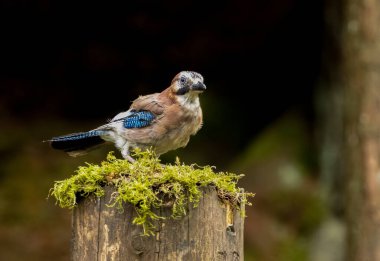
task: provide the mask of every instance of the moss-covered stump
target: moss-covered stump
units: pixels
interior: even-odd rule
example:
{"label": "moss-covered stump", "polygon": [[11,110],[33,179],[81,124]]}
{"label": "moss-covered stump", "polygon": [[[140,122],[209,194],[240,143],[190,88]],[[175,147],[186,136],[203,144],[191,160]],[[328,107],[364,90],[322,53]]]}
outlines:
{"label": "moss-covered stump", "polygon": [[65,180],[56,182],[50,193],[61,207],[73,209],[72,260],[243,260],[243,241],[244,205],[251,205],[247,199],[255,194],[246,192],[237,186],[237,182],[243,175],[221,172],[215,173],[213,167],[207,166],[203,167],[181,164],[178,159],[175,164],[163,165],[151,151],[135,153],[136,162],[132,163],[115,157],[111,152],[105,161],[98,165],[89,164],[77,170],[77,174]]}
{"label": "moss-covered stump", "polygon": [[165,218],[154,221],[154,236],[144,236],[142,226],[133,224],[132,220],[138,215],[135,210],[135,206],[129,203],[123,205],[124,211],[122,212],[115,208],[106,206],[112,198],[112,194],[116,191],[114,187],[106,187],[104,197],[99,198],[94,196],[81,200],[73,212],[73,221],[72,260],[79,260],[214,260],[243,260],[243,229],[244,219],[238,210],[232,210],[228,203],[223,204],[220,200],[215,189],[211,187],[202,189],[202,196],[196,208],[189,203],[187,214],[183,218],[170,219],[172,212],[170,205],[153,211],[158,215]]}

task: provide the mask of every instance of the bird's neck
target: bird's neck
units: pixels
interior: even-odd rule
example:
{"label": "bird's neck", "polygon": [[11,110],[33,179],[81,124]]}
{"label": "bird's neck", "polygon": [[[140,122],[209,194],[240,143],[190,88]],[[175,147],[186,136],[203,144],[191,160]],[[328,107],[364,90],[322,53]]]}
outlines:
{"label": "bird's neck", "polygon": [[194,93],[188,93],[190,94],[180,95],[176,95],[175,99],[177,100],[178,104],[187,109],[191,111],[196,111],[197,107],[198,109],[200,105],[198,94]]}
{"label": "bird's neck", "polygon": [[199,97],[198,93],[188,93],[184,95],[177,95],[172,91],[170,87],[161,92],[163,97],[168,97],[171,101],[171,103],[176,103],[183,107],[183,108],[187,109],[191,111],[194,111],[200,107],[200,104]]}

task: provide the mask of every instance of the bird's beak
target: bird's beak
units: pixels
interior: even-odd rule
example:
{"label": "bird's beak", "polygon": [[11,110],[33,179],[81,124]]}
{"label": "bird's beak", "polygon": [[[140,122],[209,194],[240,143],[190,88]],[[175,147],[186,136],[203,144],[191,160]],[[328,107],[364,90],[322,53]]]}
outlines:
{"label": "bird's beak", "polygon": [[192,85],[191,88],[192,90],[197,91],[204,92],[202,91],[206,90],[206,85],[203,83],[198,81],[198,82]]}

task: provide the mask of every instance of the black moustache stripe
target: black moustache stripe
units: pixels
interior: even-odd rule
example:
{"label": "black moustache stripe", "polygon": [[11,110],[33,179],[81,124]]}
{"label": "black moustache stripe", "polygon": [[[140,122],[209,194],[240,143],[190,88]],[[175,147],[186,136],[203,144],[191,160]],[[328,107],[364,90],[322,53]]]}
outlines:
{"label": "black moustache stripe", "polygon": [[175,93],[178,95],[183,95],[189,92],[190,90],[191,89],[187,86],[181,88]]}

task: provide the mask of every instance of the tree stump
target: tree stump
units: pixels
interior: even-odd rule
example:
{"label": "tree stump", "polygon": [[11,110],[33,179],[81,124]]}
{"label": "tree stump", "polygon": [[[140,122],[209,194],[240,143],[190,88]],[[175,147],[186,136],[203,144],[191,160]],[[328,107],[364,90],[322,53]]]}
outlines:
{"label": "tree stump", "polygon": [[156,228],[154,236],[144,236],[141,226],[132,224],[132,220],[137,215],[132,205],[124,204],[124,211],[122,212],[114,207],[107,206],[111,199],[111,195],[115,190],[111,187],[107,187],[105,196],[100,198],[93,196],[81,200],[73,211],[72,234],[72,252],[71,256],[73,261],[116,260],[205,260],[243,260],[243,233],[244,219],[237,210],[233,210],[229,205],[222,202],[218,197],[215,189],[210,187],[203,190],[203,196],[195,209],[189,202],[187,215],[177,219],[170,218],[172,208],[168,207],[158,209],[156,213],[167,218],[155,222]]}

